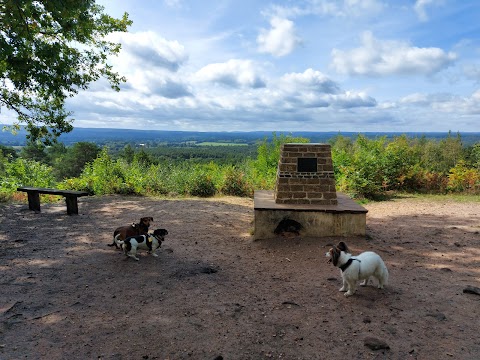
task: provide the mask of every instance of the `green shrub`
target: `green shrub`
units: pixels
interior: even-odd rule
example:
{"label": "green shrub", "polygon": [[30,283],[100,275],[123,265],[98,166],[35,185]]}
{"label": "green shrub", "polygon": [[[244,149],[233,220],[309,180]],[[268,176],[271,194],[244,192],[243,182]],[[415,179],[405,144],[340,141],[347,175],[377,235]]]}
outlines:
{"label": "green shrub", "polygon": [[480,192],[480,173],[477,169],[469,168],[466,165],[464,161],[459,161],[455,167],[451,169],[448,178],[448,190],[452,192],[463,192],[476,193]]}
{"label": "green shrub", "polygon": [[188,193],[193,196],[206,197],[214,196],[216,193],[216,188],[213,179],[210,175],[201,172],[197,172],[197,174],[191,177],[188,183]]}
{"label": "green shrub", "polygon": [[223,184],[220,191],[226,195],[245,197],[253,195],[253,187],[248,181],[244,172],[236,168],[232,167],[228,167],[225,171],[223,182]]}
{"label": "green shrub", "polygon": [[51,167],[33,160],[28,160],[21,158],[17,158],[11,162],[7,162],[3,164],[4,175],[0,181],[0,189],[6,192],[12,192],[16,191],[16,188],[20,186],[45,187],[55,187],[56,183]]}

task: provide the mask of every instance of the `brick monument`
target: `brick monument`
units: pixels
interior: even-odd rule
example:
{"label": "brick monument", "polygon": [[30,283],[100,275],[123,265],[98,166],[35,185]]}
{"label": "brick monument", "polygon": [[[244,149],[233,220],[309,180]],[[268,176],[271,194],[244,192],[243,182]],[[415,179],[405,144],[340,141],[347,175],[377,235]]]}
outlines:
{"label": "brick monument", "polygon": [[263,239],[274,238],[282,234],[282,229],[293,232],[296,236],[307,237],[344,236],[366,236],[366,216],[367,210],[342,193],[336,193],[334,173],[330,144],[311,144],[287,143],[282,146],[277,172],[275,191],[263,190],[254,192],[254,239]]}
{"label": "brick monument", "polygon": [[275,202],[281,204],[308,204],[331,205],[337,205],[337,198],[335,186],[335,182],[330,144],[305,144],[290,143],[282,145],[281,154],[278,166],[275,194]]}

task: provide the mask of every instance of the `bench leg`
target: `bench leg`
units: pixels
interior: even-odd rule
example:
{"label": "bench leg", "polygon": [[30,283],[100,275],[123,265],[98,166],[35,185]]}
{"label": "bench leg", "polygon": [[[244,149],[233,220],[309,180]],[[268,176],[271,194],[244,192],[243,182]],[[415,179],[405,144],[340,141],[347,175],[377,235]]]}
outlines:
{"label": "bench leg", "polygon": [[78,215],[78,209],[77,196],[71,196],[65,195],[65,197],[67,208],[67,214],[70,215]]}
{"label": "bench leg", "polygon": [[28,197],[29,209],[31,210],[40,212],[40,199],[39,192],[34,191],[30,191],[27,193]]}

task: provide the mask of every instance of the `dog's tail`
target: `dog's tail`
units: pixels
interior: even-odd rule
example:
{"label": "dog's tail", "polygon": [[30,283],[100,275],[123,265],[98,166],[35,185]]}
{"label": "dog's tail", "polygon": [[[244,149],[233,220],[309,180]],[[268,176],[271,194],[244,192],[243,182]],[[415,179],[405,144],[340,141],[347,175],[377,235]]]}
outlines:
{"label": "dog's tail", "polygon": [[110,246],[116,246],[117,248],[121,248],[121,245],[125,244],[124,243],[124,241],[120,240],[119,239],[119,238],[121,234],[120,233],[118,234],[114,237],[113,244],[109,245]]}
{"label": "dog's tail", "polygon": [[119,240],[119,238],[121,234],[117,234],[114,238],[114,242],[118,245],[122,245],[124,242],[125,241]]}
{"label": "dog's tail", "polygon": [[119,233],[121,233],[116,230],[113,235],[114,238],[111,244],[106,244],[110,247],[112,247],[115,246],[118,250],[118,245],[117,245],[115,240],[118,235]]}

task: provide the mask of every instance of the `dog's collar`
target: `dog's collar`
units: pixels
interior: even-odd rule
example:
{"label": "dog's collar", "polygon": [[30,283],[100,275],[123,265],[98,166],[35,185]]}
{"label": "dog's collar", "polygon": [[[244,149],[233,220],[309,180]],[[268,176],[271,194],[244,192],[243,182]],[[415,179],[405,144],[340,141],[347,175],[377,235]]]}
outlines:
{"label": "dog's collar", "polygon": [[347,262],[339,267],[342,271],[343,272],[351,265],[354,260],[361,262],[361,261],[355,258],[351,258],[347,260]]}

